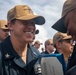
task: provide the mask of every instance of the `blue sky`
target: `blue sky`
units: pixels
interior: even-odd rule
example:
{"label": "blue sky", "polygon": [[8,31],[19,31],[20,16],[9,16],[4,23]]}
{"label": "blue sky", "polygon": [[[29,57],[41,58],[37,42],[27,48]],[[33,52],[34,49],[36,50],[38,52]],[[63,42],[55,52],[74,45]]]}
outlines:
{"label": "blue sky", "polygon": [[41,15],[45,17],[46,23],[42,26],[38,26],[37,24],[36,28],[37,27],[38,30],[39,28],[39,33],[40,34],[36,35],[36,39],[34,40],[39,40],[43,43],[44,43],[46,39],[51,38],[52,40],[53,36],[56,32],[55,30],[50,27],[61,17],[62,7],[65,0],[0,0],[0,19],[4,19],[7,20],[7,14],[8,10],[16,5],[21,5],[22,4],[29,5],[33,11],[35,13],[39,15]]}

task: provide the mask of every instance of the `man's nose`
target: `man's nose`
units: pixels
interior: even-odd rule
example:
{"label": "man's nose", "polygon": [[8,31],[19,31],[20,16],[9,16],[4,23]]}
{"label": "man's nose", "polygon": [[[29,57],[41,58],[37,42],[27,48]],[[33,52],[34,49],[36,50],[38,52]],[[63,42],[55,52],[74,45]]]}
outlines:
{"label": "man's nose", "polygon": [[76,41],[73,41],[72,46],[74,46],[76,42]]}

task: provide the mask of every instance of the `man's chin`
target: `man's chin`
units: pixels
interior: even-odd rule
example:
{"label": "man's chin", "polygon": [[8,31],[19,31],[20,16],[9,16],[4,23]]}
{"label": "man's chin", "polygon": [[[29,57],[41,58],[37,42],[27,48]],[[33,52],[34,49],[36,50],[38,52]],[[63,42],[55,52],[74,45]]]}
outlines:
{"label": "man's chin", "polygon": [[32,43],[34,41],[32,40],[28,40],[28,43]]}

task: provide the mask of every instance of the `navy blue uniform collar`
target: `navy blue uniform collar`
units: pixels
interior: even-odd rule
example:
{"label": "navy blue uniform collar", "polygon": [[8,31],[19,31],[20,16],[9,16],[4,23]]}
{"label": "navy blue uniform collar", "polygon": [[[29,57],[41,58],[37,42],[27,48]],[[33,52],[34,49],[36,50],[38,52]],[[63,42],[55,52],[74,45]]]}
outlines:
{"label": "navy blue uniform collar", "polygon": [[[25,63],[21,61],[21,58],[20,57],[15,51],[10,40],[10,36],[8,37],[1,43],[3,47],[4,57],[5,60],[13,60],[17,65],[21,67],[25,67]],[[27,56],[27,63],[29,63],[33,60],[39,57],[37,56],[40,55],[36,52],[35,48],[31,47],[33,46],[28,45]],[[22,63],[24,64],[19,64]]]}

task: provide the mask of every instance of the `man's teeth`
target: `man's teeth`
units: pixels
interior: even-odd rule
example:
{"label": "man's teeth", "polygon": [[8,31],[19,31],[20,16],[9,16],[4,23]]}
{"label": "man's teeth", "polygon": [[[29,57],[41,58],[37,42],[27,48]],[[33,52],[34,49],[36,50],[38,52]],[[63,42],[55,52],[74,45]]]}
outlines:
{"label": "man's teeth", "polygon": [[25,32],[28,33],[33,33],[31,32]]}

